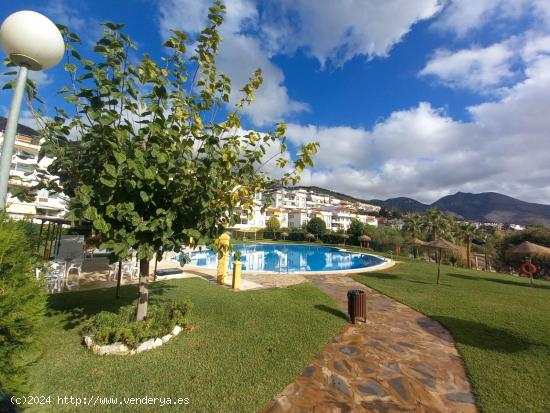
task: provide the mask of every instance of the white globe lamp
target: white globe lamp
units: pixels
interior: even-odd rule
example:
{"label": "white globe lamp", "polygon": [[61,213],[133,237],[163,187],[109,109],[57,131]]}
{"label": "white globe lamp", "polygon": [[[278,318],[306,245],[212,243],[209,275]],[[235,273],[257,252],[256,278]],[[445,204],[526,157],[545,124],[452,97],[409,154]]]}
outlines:
{"label": "white globe lamp", "polygon": [[53,22],[46,17],[36,12],[30,11],[19,11],[8,16],[0,27],[0,45],[12,61],[20,66],[14,90],[2,146],[2,151],[0,161],[0,210],[4,210],[8,189],[8,182],[12,156],[21,105],[24,93],[28,70],[36,71],[49,68],[59,63],[63,56],[65,48],[62,35]]}

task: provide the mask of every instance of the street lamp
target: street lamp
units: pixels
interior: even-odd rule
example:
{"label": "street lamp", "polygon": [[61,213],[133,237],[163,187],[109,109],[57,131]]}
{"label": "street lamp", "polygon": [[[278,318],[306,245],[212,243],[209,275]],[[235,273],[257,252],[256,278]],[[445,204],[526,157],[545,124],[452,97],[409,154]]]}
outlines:
{"label": "street lamp", "polygon": [[14,90],[4,136],[0,161],[0,210],[4,210],[6,201],[11,163],[20,110],[25,88],[28,70],[39,71],[56,65],[64,55],[64,42],[61,34],[53,22],[46,17],[36,12],[30,11],[20,11],[10,15],[5,19],[0,28],[0,44],[11,60],[20,66]]}

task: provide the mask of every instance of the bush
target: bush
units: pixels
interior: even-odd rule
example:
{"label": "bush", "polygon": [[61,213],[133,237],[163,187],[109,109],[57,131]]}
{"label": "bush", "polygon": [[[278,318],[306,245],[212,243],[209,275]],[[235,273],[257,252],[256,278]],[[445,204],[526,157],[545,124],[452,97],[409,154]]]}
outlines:
{"label": "bush", "polygon": [[280,222],[278,218],[274,216],[271,216],[267,221],[265,225],[266,225],[266,230],[268,231],[275,232],[279,230],[281,226]]}
{"label": "bush", "polygon": [[263,238],[266,239],[276,240],[277,238],[277,233],[272,231],[264,230],[263,233]]}
{"label": "bush", "polygon": [[33,242],[25,230],[26,224],[20,221],[14,221],[1,214],[0,219],[0,389],[6,394],[19,395],[27,392],[26,366],[33,361],[34,348],[39,336],[39,331],[44,319],[46,296],[44,286],[35,279],[34,268],[37,262],[33,252]]}
{"label": "bush", "polygon": [[322,219],[318,217],[313,217],[307,224],[307,231],[312,234],[317,238],[319,238],[325,233],[326,229],[326,224]]}
{"label": "bush", "polygon": [[290,241],[306,241],[306,232],[302,230],[296,230],[298,231],[294,231],[290,232],[287,239]]}
{"label": "bush", "polygon": [[140,344],[148,339],[161,337],[171,332],[176,325],[184,326],[186,319],[192,307],[192,303],[188,301],[173,301],[161,306],[150,304],[148,310],[148,315],[146,319],[139,321],[135,321],[135,305],[129,305],[120,308],[118,313],[103,311],[89,318],[84,324],[82,330],[84,335],[93,336],[94,341],[100,345],[112,344],[118,342],[122,342],[131,348],[135,348]]}
{"label": "bush", "polygon": [[341,234],[334,232],[325,232],[321,237],[322,242],[330,244],[337,244],[342,242],[342,234]]}

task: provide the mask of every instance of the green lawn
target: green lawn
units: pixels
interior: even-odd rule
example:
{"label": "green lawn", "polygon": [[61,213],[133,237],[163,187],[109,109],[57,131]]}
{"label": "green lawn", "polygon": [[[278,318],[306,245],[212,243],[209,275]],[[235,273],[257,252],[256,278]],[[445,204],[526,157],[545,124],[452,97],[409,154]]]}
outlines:
{"label": "green lawn", "polygon": [[527,279],[521,279],[507,275],[474,271],[442,265],[442,285],[436,286],[436,264],[400,258],[400,262],[390,270],[356,275],[355,279],[419,311],[440,322],[451,332],[464,359],[467,371],[474,387],[479,404],[484,412],[550,412],[550,282],[535,281],[535,287],[531,288]]}
{"label": "green lawn", "polygon": [[115,310],[118,306],[130,303],[136,296],[136,288],[132,286],[122,287],[122,299],[116,300],[112,289],[95,290],[54,295],[49,298],[48,335],[42,359],[31,369],[32,395],[51,395],[57,402],[57,396],[89,397],[95,395],[106,397],[190,397],[190,404],[184,407],[128,406],[86,408],[73,406],[51,406],[47,411],[131,411],[256,412],[298,375],[308,362],[347,322],[332,300],[313,285],[304,284],[282,289],[271,289],[235,293],[200,279],[188,279],[154,283],[151,287],[151,302],[157,302],[177,298],[188,298],[195,304],[190,319],[192,331],[184,333],[162,348],[132,356],[95,356],[82,345],[78,326],[84,317],[102,310]]}

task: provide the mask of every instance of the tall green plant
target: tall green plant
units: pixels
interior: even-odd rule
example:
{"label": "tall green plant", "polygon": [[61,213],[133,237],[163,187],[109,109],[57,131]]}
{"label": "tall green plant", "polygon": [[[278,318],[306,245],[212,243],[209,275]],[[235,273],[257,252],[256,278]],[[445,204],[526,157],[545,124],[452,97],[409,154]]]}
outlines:
{"label": "tall green plant", "polygon": [[[413,239],[416,238],[418,239],[423,229],[423,220],[422,216],[418,213],[413,212],[406,215],[405,218],[405,223],[403,229],[403,231],[409,234]],[[413,248],[413,253],[415,260],[418,255],[418,249],[415,245]]]}
{"label": "tall green plant", "polygon": [[431,236],[434,240],[439,237],[443,237],[446,231],[448,226],[448,222],[444,213],[438,209],[434,208],[429,209],[424,217],[423,227]]}
{"label": "tall green plant", "polygon": [[[238,221],[241,212],[250,213],[254,205],[254,194],[270,186],[296,183],[303,168],[310,166],[318,145],[314,143],[302,146],[290,171],[285,172],[282,179],[275,180],[262,171],[262,167],[271,159],[281,168],[287,166],[284,123],[279,123],[274,133],[242,132],[240,114],[252,101],[262,82],[261,70],[257,70],[242,90],[243,98],[232,107],[229,103],[231,80],[216,69],[216,59],[221,39],[218,31],[226,9],[220,2],[214,2],[208,17],[210,22],[197,39],[194,53],[188,53],[187,46],[190,42],[184,33],[174,30],[164,45],[168,54],[157,63],[146,53],[136,64],[130,56],[136,45],[123,33],[121,24],[105,23],[103,37],[95,44],[96,61],[85,59],[75,48],[79,40],[75,34],[66,33],[70,60],[64,67],[72,76],[72,85],[59,91],[74,108],[72,115],[59,108],[54,119],[46,122],[46,143],[44,153],[55,159],[48,171],[60,178],[53,187],[78,200],[69,217],[73,220],[89,220],[98,234],[107,240],[102,246],[123,260],[133,248],[140,260],[140,294],[136,319],[142,320],[147,313],[149,260],[161,251],[179,251],[186,245],[209,242],[217,238],[230,225]],[[266,160],[267,149],[273,144],[277,147],[275,156]],[[79,136],[78,142],[68,138],[72,132]]]}
{"label": "tall green plant", "polygon": [[313,235],[313,237],[318,239],[325,233],[326,229],[326,225],[325,221],[318,217],[313,217],[307,224],[307,231]]}
{"label": "tall green plant", "polygon": [[471,270],[471,256],[472,242],[475,237],[479,236],[480,233],[476,225],[470,222],[464,221],[466,222],[461,222],[458,226],[458,235],[461,240],[466,244],[467,268]]}
{"label": "tall green plant", "polygon": [[21,394],[27,392],[26,367],[32,360],[33,345],[37,340],[44,315],[46,298],[43,286],[36,280],[34,272],[35,260],[33,253],[33,245],[23,223],[8,219],[5,214],[0,214],[0,390],[6,394]]}

